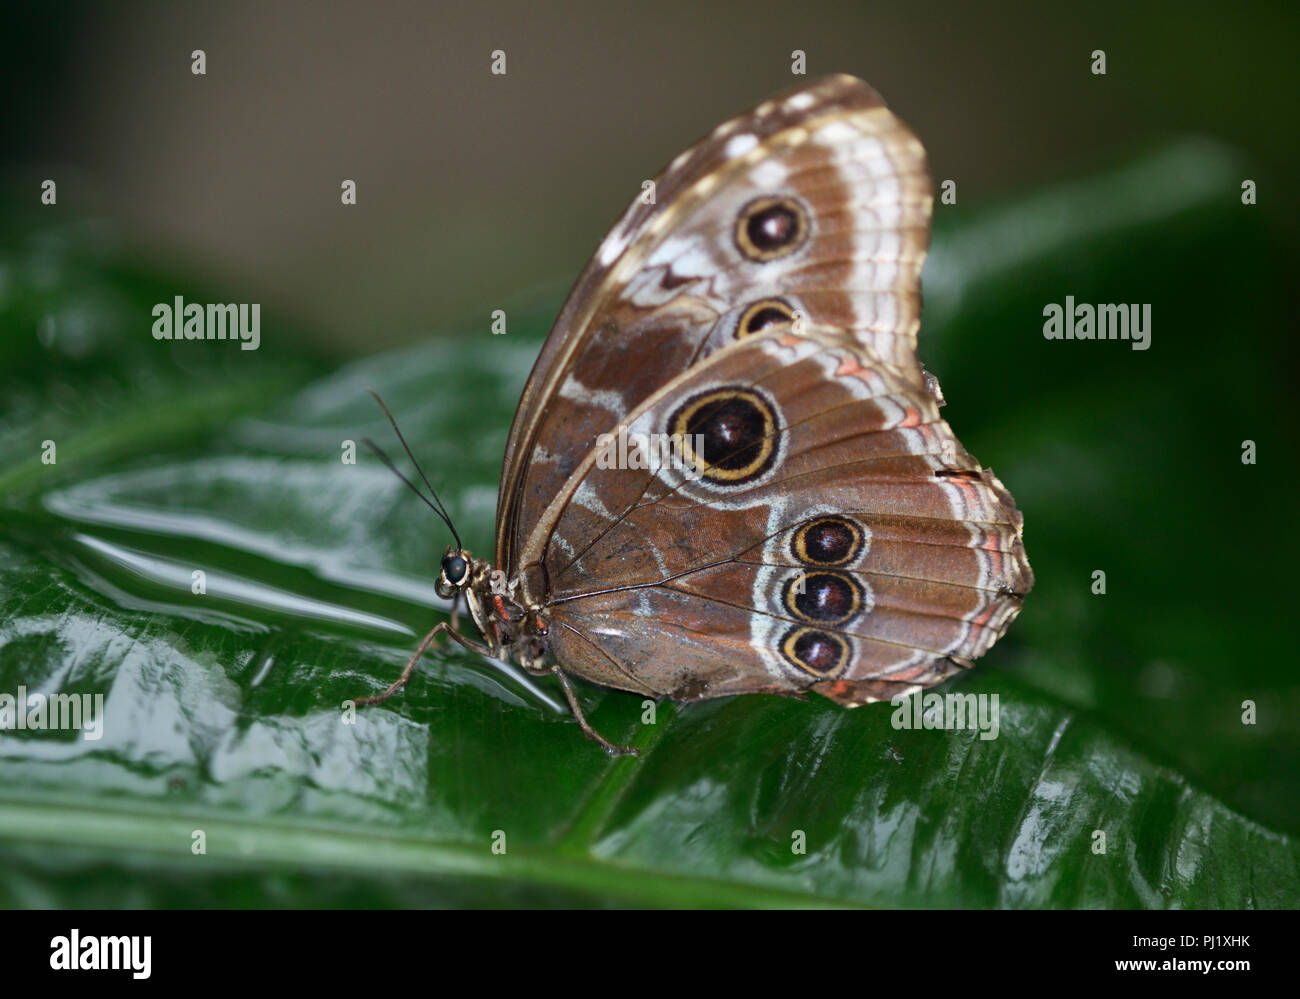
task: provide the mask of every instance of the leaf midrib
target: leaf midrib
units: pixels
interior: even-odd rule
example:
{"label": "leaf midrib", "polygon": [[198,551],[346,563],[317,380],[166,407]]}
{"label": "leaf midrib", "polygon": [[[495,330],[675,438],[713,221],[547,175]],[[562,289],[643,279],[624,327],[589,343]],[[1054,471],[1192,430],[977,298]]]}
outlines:
{"label": "leaf midrib", "polygon": [[[212,860],[271,870],[285,867],[345,869],[354,872],[398,872],[433,877],[465,877],[562,889],[599,897],[613,896],[634,904],[675,907],[859,907],[845,900],[811,893],[795,893],[751,884],[655,871],[650,878],[644,869],[619,865],[588,855],[543,848],[509,848],[506,854],[494,856],[488,843],[480,846],[303,822],[287,823],[266,819],[232,821],[211,812],[112,808],[82,803],[72,805],[36,799],[0,799],[0,840],[37,842],[44,846],[83,847],[193,859],[197,863]],[[207,854],[195,857],[188,848],[194,831],[200,828],[206,835]]]}

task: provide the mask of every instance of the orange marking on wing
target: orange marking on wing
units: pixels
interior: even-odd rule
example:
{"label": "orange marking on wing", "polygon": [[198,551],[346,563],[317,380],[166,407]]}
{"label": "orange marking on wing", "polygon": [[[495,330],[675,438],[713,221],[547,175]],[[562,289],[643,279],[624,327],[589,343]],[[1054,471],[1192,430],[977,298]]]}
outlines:
{"label": "orange marking on wing", "polygon": [[959,490],[963,500],[967,507],[967,511],[977,508],[977,494],[970,482],[958,477],[953,477],[948,480]]}
{"label": "orange marking on wing", "polygon": [[844,680],[837,680],[830,687],[830,696],[833,698],[847,695],[853,692],[854,686],[851,682]]}
{"label": "orange marking on wing", "polygon": [[929,661],[924,661],[902,669],[889,674],[887,678],[892,682],[899,682],[913,680],[927,672],[929,668]]}
{"label": "orange marking on wing", "polygon": [[986,626],[997,606],[996,601],[991,601],[985,609],[978,615],[971,619],[971,624],[977,626],[982,627]]}

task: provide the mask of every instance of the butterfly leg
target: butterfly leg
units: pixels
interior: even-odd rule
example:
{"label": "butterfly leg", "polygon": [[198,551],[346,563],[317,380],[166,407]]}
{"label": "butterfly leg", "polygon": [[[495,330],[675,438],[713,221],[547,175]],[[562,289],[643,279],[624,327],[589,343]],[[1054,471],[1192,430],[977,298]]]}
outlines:
{"label": "butterfly leg", "polygon": [[487,647],[466,638],[456,631],[454,625],[444,621],[436,625],[423,639],[409,660],[398,679],[384,692],[373,697],[355,698],[354,703],[358,706],[377,704],[385,702],[407,683],[419,660],[441,633],[446,632],[449,637],[470,651],[490,657],[491,653]]}
{"label": "butterfly leg", "polygon": [[640,752],[637,748],[631,747],[619,746],[610,742],[591,727],[586,718],[578,702],[568,679],[559,666],[555,665],[550,670],[559,680],[572,712],[584,733],[588,738],[602,746],[609,755],[626,755],[639,756]]}

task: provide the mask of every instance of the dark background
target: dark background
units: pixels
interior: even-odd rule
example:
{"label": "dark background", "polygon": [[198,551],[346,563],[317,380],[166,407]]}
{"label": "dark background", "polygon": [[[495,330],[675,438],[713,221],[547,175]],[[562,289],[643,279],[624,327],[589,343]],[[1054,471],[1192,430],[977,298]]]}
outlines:
{"label": "dark background", "polygon": [[[808,76],[845,71],[869,81],[925,142],[934,178],[956,178],[964,205],[1080,174],[1164,137],[1192,133],[1226,140],[1244,153],[1262,189],[1260,209],[1294,232],[1297,199],[1282,189],[1300,166],[1295,130],[1297,7],[1288,3],[1030,4],[780,2],[611,4],[593,3],[261,2],[202,4],[163,2],[14,4],[6,11],[0,75],[8,102],[0,145],[10,165],[59,173],[62,205],[106,213],[157,259],[233,283],[255,299],[297,315],[343,351],[355,352],[437,331],[515,301],[532,289],[568,285],[639,186],[694,138],[791,82],[790,52],[806,51]],[[357,210],[339,211],[339,182],[347,177],[360,185]],[[489,53],[506,50],[508,75],[489,75]],[[189,75],[190,52],[207,52],[207,76]],[[1107,52],[1107,76],[1091,75],[1091,51]]]}

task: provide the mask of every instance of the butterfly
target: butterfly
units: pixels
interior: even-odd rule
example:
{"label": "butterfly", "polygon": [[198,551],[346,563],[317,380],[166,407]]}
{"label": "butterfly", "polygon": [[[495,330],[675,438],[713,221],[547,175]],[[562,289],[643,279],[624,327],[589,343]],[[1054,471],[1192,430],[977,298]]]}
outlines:
{"label": "butterfly", "polygon": [[[1014,619],[1034,581],[1022,540],[1023,519],[1006,487],[963,448],[939,413],[944,396],[917,358],[921,271],[929,240],[932,194],[923,147],[872,88],[853,76],[836,75],[790,90],[723,124],[673,160],[608,233],[570,293],[523,390],[506,446],[497,509],[495,562],[465,551],[441,501],[431,503],[453,533],[435,588],[453,603],[452,620],[433,627],[389,690],[356,703],[378,703],[398,691],[440,633],[491,659],[509,657],[531,675],[555,675],[583,732],[611,753],[629,753],[591,729],[574,694],[570,677],[650,697],[689,701],[739,694],[822,695],[849,708],[937,684],[987,652]],[[460,633],[457,612],[462,597],[482,640]]]}

